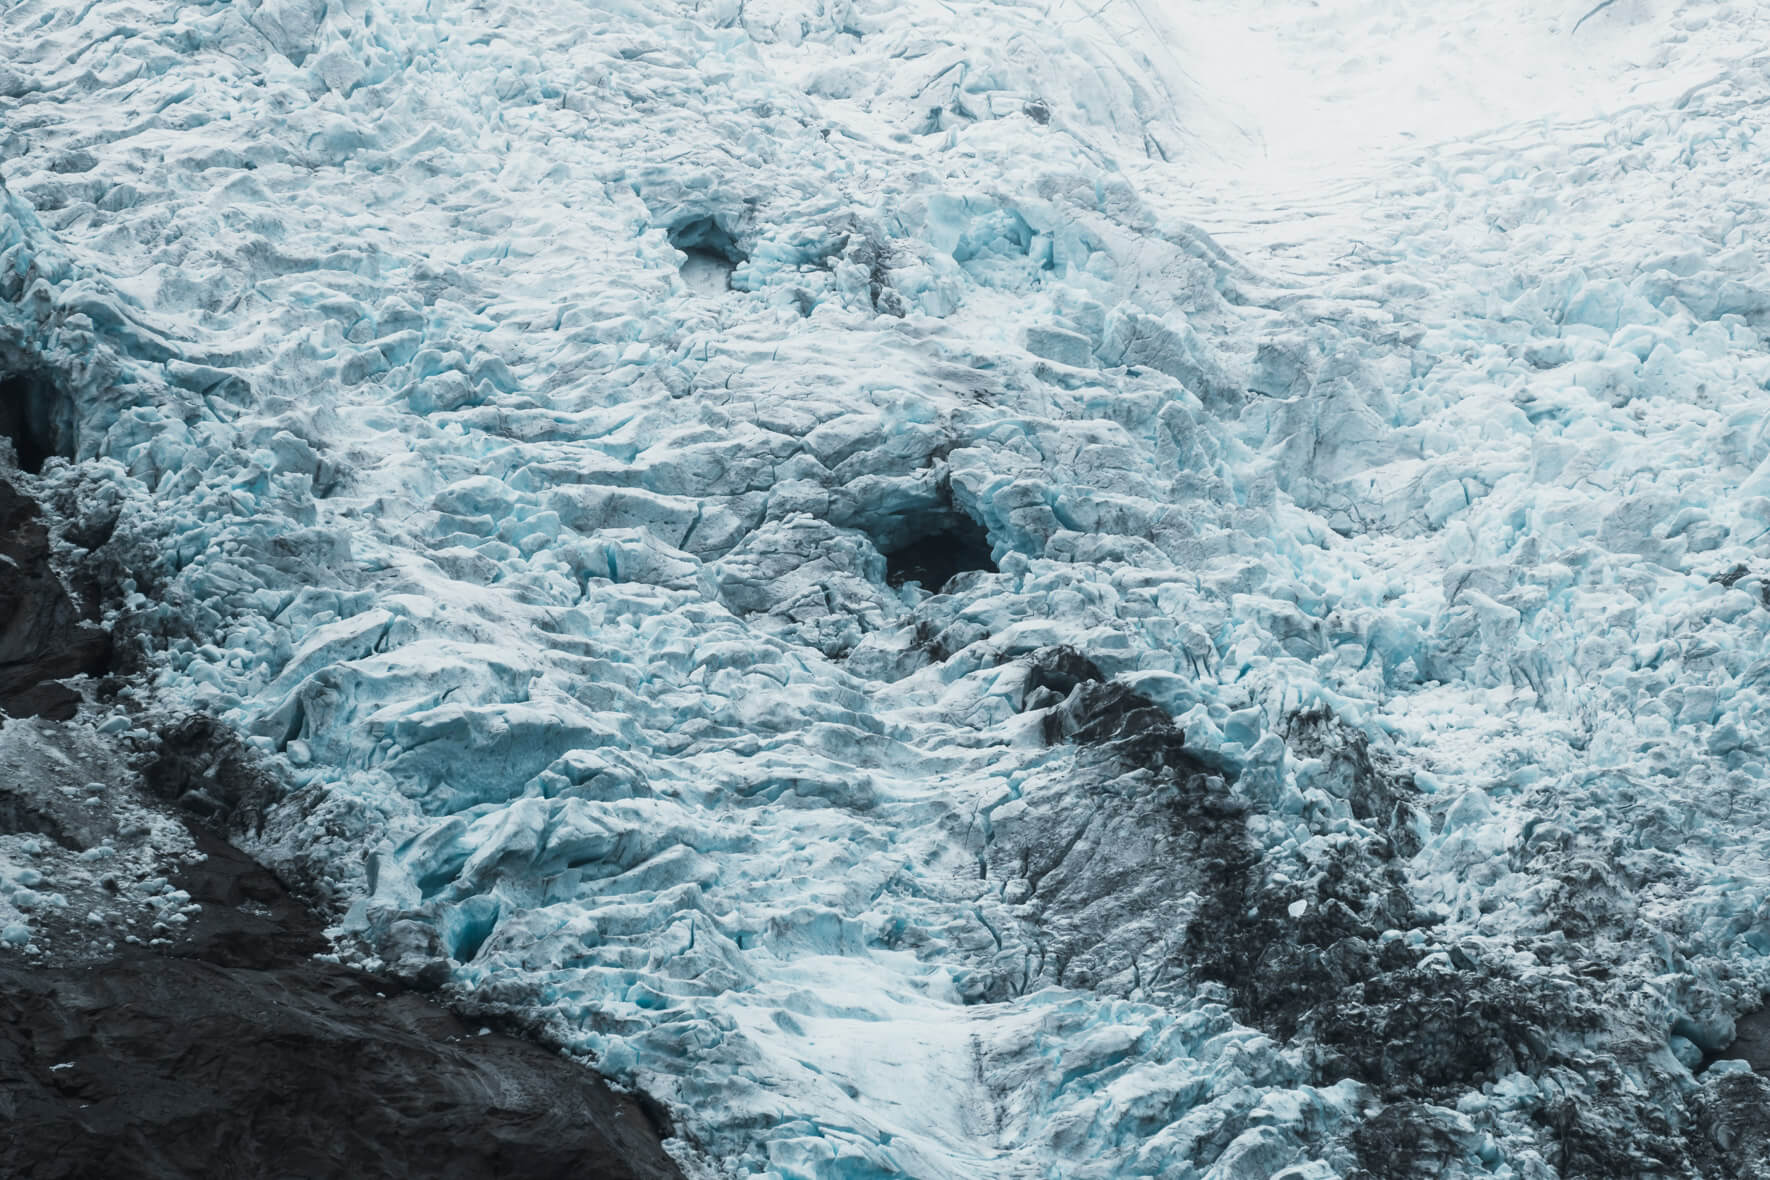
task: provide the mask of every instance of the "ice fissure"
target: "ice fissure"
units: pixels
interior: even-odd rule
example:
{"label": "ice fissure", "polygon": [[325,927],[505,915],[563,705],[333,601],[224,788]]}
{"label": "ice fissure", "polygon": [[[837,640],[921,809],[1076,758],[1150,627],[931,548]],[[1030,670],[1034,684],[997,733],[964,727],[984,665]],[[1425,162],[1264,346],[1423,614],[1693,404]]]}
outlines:
{"label": "ice fissure", "polygon": [[919,516],[892,531],[904,537],[885,553],[887,582],[897,588],[911,581],[929,592],[939,592],[962,573],[997,572],[990,539],[986,530],[964,513],[947,507]]}
{"label": "ice fissure", "polygon": [[[41,621],[6,630],[0,701],[6,739],[44,766],[43,732],[140,744],[145,797],[225,828],[330,909],[334,953],[391,979],[515,1014],[661,1103],[686,1172],[814,1180],[1152,1176],[1188,1178],[1743,1176],[1767,1169],[1761,1014],[1770,988],[1766,661],[1770,486],[1761,63],[1716,56],[1766,30],[1750,6],[1502,4],[1509,51],[1579,37],[1581,60],[1519,78],[1520,101],[1610,61],[1629,98],[1519,124],[1488,115],[1380,155],[1331,119],[1348,164],[1257,115],[1265,90],[1215,90],[1189,29],[1256,75],[1358,37],[1382,46],[1296,99],[1298,125],[1342,107],[1372,119],[1359,78],[1425,53],[1418,103],[1459,76],[1443,45],[1500,34],[1364,1],[1187,6],[776,0],[488,1],[441,16],[418,0],[177,5],[20,0],[0,21],[0,425],[13,453],[0,596]],[[39,863],[83,874],[79,801],[6,795],[0,816],[0,953],[24,955],[64,909]]]}
{"label": "ice fissure", "polygon": [[71,401],[56,388],[45,373],[28,370],[0,375],[0,431],[11,443],[18,468],[30,474],[40,473],[45,462],[52,454],[71,459],[74,453]]}

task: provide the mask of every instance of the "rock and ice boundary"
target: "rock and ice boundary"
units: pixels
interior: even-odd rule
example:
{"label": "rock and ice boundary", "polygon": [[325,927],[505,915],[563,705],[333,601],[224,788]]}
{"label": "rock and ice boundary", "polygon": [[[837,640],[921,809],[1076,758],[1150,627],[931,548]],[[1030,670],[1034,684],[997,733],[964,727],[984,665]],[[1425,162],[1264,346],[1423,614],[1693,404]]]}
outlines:
{"label": "rock and ice boundary", "polygon": [[[518,1010],[670,1108],[686,1170],[787,1178],[1739,1176],[1769,1168],[1754,1014],[1770,989],[1770,391],[1763,60],[1719,57],[1687,87],[1587,118],[1534,121],[1385,159],[1352,181],[1263,198],[1221,184],[1224,114],[1155,37],[1094,6],[827,0],[18,2],[0,19],[0,427],[67,563],[105,569],[112,683],[66,723],[149,743],[169,715],[206,714],[247,743],[270,782],[249,848],[334,907],[336,945],[361,962]],[[1744,5],[1627,2],[1590,18],[1582,39],[1627,21],[1670,63],[1760,33]],[[54,893],[17,836],[1,836],[0,928],[25,947]]]}

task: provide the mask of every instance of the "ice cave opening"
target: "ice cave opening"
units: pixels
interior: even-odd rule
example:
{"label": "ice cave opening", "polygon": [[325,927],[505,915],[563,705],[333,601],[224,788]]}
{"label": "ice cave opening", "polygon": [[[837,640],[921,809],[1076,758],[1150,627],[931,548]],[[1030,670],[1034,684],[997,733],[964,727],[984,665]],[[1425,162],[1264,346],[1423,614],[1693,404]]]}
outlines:
{"label": "ice cave opening", "polygon": [[930,592],[939,593],[955,576],[972,571],[997,572],[990,540],[986,530],[967,514],[953,507],[945,507],[917,520],[904,537],[890,548],[880,547],[887,562],[887,582],[895,588],[914,581]]}
{"label": "ice cave opening", "polygon": [[670,229],[668,235],[670,244],[686,256],[681,268],[683,279],[692,288],[703,293],[715,293],[730,289],[732,276],[737,265],[747,260],[747,255],[740,249],[732,235],[713,216],[703,216],[682,222]]}
{"label": "ice cave opening", "polygon": [[12,444],[18,467],[29,474],[39,474],[51,455],[73,458],[71,403],[45,374],[31,370],[0,375],[0,431]]}

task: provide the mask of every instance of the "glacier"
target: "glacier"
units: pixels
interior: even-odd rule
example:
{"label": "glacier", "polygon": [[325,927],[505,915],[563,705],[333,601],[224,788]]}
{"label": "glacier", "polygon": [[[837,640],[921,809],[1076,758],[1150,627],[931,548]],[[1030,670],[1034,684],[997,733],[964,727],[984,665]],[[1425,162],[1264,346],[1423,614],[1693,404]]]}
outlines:
{"label": "glacier", "polygon": [[[150,743],[169,717],[206,714],[245,738],[285,789],[246,843],[326,898],[339,955],[527,1014],[603,1074],[668,1106],[689,1173],[822,1180],[965,1178],[1742,1175],[1770,1166],[1765,1079],[1729,1047],[1770,993],[1770,689],[1770,306],[1758,114],[1770,90],[1751,5],[1623,0],[1571,30],[1590,5],[1517,0],[1467,28],[1497,55],[1515,18],[1541,56],[1503,109],[1383,102],[1355,70],[1315,93],[1232,91],[1344,28],[1383,64],[1458,32],[1372,3],[1164,6],[860,0],[478,0],[247,0],[236,4],[21,0],[0,16],[0,393],[20,475],[63,515],[63,555],[113,572],[109,618],[132,683],[78,722]],[[37,885],[6,867],[0,940],[28,941]]]}

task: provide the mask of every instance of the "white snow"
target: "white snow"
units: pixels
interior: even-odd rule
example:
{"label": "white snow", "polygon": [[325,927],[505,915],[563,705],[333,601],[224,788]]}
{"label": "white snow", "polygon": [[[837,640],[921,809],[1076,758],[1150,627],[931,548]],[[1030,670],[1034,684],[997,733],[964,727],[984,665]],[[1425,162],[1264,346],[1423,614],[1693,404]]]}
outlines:
{"label": "white snow", "polygon": [[1250,169],[1249,196],[1302,175],[1311,181],[1365,170],[1381,157],[1474,137],[1518,123],[1552,127],[1589,121],[1630,106],[1665,103],[1757,52],[1748,34],[1756,19],[1746,5],[1615,0],[1601,8],[1587,0],[1502,0],[1496,3],[1395,4],[1384,0],[1122,0],[1107,8],[1128,26],[1152,30],[1171,51],[1170,63],[1236,132],[1215,143],[1240,173]]}

